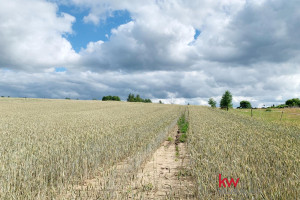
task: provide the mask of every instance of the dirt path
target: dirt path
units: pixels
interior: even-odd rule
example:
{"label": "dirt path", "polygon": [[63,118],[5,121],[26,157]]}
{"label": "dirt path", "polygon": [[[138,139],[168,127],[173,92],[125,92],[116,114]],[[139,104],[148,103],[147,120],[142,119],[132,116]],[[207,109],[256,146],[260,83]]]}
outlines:
{"label": "dirt path", "polygon": [[161,147],[159,147],[152,157],[144,166],[138,173],[136,179],[133,183],[133,189],[138,193],[145,199],[193,199],[193,185],[191,179],[190,173],[188,167],[189,158],[186,154],[186,145],[183,143],[179,143],[177,146],[175,143],[178,127],[176,126],[172,132],[172,141],[165,141]]}
{"label": "dirt path", "polygon": [[172,130],[170,134],[169,140],[165,141],[155,152],[149,160],[144,163],[137,173],[133,169],[133,164],[131,159],[129,158],[119,163],[108,170],[89,180],[85,180],[83,184],[73,186],[71,191],[60,199],[143,199],[194,199],[193,192],[194,190],[188,166],[189,158],[186,153],[186,145],[182,143],[175,144],[176,139],[178,127],[176,125]]}

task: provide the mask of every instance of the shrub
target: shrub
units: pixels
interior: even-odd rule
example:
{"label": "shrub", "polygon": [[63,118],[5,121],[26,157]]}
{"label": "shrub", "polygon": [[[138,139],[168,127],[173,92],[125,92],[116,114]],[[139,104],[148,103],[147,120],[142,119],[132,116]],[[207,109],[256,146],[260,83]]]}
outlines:
{"label": "shrub", "polygon": [[271,112],[273,110],[271,108],[267,108],[266,111],[267,112]]}
{"label": "shrub", "polygon": [[285,108],[289,106],[285,104],[281,104],[275,107],[276,108]]}

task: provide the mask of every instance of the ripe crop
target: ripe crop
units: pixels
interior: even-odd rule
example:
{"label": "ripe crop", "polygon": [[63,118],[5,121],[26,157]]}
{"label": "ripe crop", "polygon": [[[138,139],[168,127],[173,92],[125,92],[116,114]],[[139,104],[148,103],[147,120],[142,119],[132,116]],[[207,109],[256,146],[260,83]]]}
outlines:
{"label": "ripe crop", "polygon": [[194,181],[194,191],[199,199],[298,199],[300,192],[300,148],[299,126],[286,123],[274,123],[257,118],[211,108],[199,106],[181,106],[177,105],[111,102],[66,100],[10,99],[2,98],[0,104],[0,199],[119,199],[143,197],[146,192],[156,187],[150,183],[143,186],[143,191],[139,191],[135,186],[136,173],[147,160],[161,144],[165,139],[172,143],[172,137],[168,137],[168,132],[178,123],[189,155],[190,165],[185,167],[186,172]]}
{"label": "ripe crop", "polygon": [[11,100],[1,100],[0,105],[0,199],[51,199],[68,192],[73,194],[72,186],[80,184],[85,180],[105,171],[115,164],[128,157],[135,159],[131,164],[138,167],[145,157],[146,153],[151,154],[166,136],[166,130],[172,122],[176,122],[182,111],[183,106],[135,103],[90,101],[60,100],[9,99]]}
{"label": "ripe crop", "polygon": [[[250,117],[243,116],[220,110],[197,106],[189,106],[189,118],[188,147],[191,157],[191,165],[196,186],[195,190],[199,199],[227,199],[231,198],[238,199],[295,199],[299,198],[300,190],[300,183],[299,179],[300,173],[300,129],[295,126],[286,126],[250,118]],[[230,181],[229,177],[235,180],[239,179],[237,186],[233,187],[219,188],[219,175],[221,174]]]}

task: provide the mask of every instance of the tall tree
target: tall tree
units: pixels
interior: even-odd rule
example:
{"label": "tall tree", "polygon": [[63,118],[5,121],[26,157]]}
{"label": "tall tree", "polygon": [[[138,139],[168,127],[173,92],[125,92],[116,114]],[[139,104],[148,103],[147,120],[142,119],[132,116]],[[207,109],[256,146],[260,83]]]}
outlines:
{"label": "tall tree", "polygon": [[226,92],[224,93],[220,102],[220,107],[222,108],[226,108],[228,110],[230,108],[232,108],[232,96],[230,92],[231,91],[226,90],[228,91],[224,91]]}
{"label": "tall tree", "polygon": [[209,105],[213,108],[217,107],[216,106],[216,104],[217,102],[212,98],[210,98],[208,102]]}

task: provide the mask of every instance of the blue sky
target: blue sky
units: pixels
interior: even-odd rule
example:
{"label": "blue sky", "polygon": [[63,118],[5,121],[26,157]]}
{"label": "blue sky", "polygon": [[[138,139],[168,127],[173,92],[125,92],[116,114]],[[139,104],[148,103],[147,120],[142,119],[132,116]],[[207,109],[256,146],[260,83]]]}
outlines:
{"label": "blue sky", "polygon": [[85,23],[83,18],[89,14],[89,10],[85,9],[80,9],[77,7],[69,5],[60,5],[58,13],[62,13],[62,12],[70,14],[76,18],[76,22],[72,26],[74,33],[65,36],[72,45],[73,49],[78,53],[82,48],[86,48],[86,45],[90,42],[95,42],[100,40],[104,41],[108,41],[111,34],[111,30],[129,22],[132,21],[130,14],[127,10],[116,10],[104,20],[100,21],[100,23],[96,25],[92,23]]}

